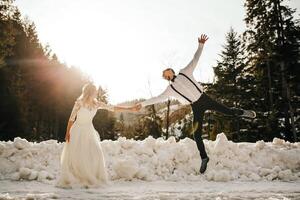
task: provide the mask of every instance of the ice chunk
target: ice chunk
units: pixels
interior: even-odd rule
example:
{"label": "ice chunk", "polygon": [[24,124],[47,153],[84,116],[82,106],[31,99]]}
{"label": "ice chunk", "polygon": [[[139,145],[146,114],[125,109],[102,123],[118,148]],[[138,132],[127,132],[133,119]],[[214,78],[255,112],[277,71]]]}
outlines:
{"label": "ice chunk", "polygon": [[14,139],[14,146],[18,149],[24,149],[28,147],[30,147],[30,143],[25,139],[20,139],[22,138],[18,137]]}
{"label": "ice chunk", "polygon": [[126,159],[128,160],[123,159],[116,162],[115,165],[114,169],[119,177],[120,178],[125,178],[127,180],[132,180],[138,171],[139,170],[138,167],[137,163],[134,160],[130,159]]}

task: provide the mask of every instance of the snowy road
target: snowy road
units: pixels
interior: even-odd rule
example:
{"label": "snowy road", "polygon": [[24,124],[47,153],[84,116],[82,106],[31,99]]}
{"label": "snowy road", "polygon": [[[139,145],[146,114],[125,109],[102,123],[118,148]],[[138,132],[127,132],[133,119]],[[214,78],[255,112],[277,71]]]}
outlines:
{"label": "snowy road", "polygon": [[50,184],[41,183],[36,181],[0,181],[0,199],[84,199],[100,199],[115,200],[124,199],[129,200],[133,199],[160,200],[184,200],[186,199],[191,200],[195,199],[206,200],[239,200],[243,199],[260,200],[290,200],[288,199],[296,200],[300,199],[300,181],[292,182],[282,182],[278,181],[268,182],[242,182],[238,181],[226,182],[210,182],[206,181],[196,182],[177,182],[157,181],[153,182],[135,181],[130,182],[126,181],[114,181],[110,185],[103,188],[93,189],[63,189],[57,188]]}

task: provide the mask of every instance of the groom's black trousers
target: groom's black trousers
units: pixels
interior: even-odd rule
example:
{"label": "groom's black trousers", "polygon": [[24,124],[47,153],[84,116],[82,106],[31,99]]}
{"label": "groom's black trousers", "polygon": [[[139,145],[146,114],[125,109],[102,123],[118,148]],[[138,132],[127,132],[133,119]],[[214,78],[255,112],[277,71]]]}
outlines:
{"label": "groom's black trousers", "polygon": [[197,101],[191,104],[194,116],[193,121],[194,138],[195,140],[202,159],[203,159],[208,157],[205,148],[201,135],[202,135],[202,128],[204,113],[207,110],[213,110],[224,114],[233,116],[236,115],[241,115],[243,111],[232,108],[229,108],[224,105],[217,102],[204,93],[203,93]]}

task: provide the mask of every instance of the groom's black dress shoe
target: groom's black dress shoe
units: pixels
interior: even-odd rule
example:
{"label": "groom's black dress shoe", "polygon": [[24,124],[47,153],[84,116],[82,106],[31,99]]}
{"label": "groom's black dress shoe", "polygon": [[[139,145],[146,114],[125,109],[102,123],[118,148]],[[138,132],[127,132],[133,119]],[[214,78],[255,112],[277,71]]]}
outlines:
{"label": "groom's black dress shoe", "polygon": [[207,165],[207,164],[209,161],[209,157],[202,159],[200,170],[201,175],[202,174],[206,171]]}

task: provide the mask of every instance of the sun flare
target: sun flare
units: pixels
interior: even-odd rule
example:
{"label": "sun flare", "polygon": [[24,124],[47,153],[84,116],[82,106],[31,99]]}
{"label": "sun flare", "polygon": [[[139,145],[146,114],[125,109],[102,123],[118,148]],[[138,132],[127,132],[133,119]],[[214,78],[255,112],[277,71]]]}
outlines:
{"label": "sun flare", "polygon": [[[78,67],[92,78],[96,84],[108,89],[109,98],[113,104],[137,98],[148,98],[152,95],[158,95],[163,89],[167,83],[161,79],[161,71],[166,67],[172,67],[177,71],[191,60],[197,46],[197,38],[201,33],[205,32],[213,38],[216,33],[208,22],[201,20],[203,13],[194,12],[192,21],[190,13],[181,13],[183,18],[178,18],[178,10],[182,5],[174,5],[176,9],[170,9],[168,4],[160,4],[162,8],[154,6],[159,2],[151,4],[141,4],[134,1],[125,2],[121,1],[92,1],[87,4],[82,1],[71,2],[67,0],[65,9],[58,9],[49,5],[48,10],[55,12],[55,15],[51,12],[51,18],[49,13],[43,17],[30,14],[35,7],[25,7],[31,4],[23,4],[19,1],[21,8],[30,10],[29,17],[35,20],[41,41],[49,44],[60,60],[70,65]],[[214,65],[219,45],[211,40],[205,48],[195,75],[201,82],[211,82],[213,78],[212,64]],[[164,13],[165,8],[169,10],[168,14]],[[86,9],[81,9],[83,4]],[[188,29],[182,27],[190,27]]]}

